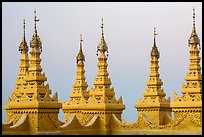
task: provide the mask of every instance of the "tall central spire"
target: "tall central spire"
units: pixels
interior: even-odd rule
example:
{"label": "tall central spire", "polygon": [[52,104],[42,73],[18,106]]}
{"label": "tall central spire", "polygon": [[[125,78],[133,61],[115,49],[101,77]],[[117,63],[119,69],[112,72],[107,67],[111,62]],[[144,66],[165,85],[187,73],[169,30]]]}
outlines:
{"label": "tall central spire", "polygon": [[[34,85],[32,88],[33,92],[38,94],[43,98],[45,95],[46,94],[51,94],[51,90],[49,88],[48,83],[47,86],[44,86],[44,82],[47,81],[47,76],[46,78],[45,73],[42,73],[41,60],[40,56],[42,51],[42,43],[37,33],[37,29],[36,24],[39,20],[40,19],[36,19],[36,12],[34,9],[34,33],[31,41],[30,42],[30,48],[31,46],[30,55],[30,63],[29,70],[28,74],[26,78],[26,82],[27,82]],[[41,90],[38,89],[41,88]]]}
{"label": "tall central spire", "polygon": [[40,65],[41,60],[40,55],[42,51],[42,43],[38,35],[37,34],[37,30],[36,23],[40,20],[38,19],[37,21],[36,17],[37,19],[36,15],[36,11],[34,9],[34,33],[31,41],[30,42],[31,51],[30,52],[30,60],[31,66],[30,64],[29,70],[35,72],[36,74],[36,71],[41,72],[42,70],[41,66]]}
{"label": "tall central spire", "polygon": [[94,83],[93,83],[95,87],[94,90],[91,86],[89,93],[91,97],[88,99],[90,100],[94,98],[95,96],[97,99],[99,104],[110,105],[113,103],[113,104],[118,103],[118,104],[121,108],[119,109],[123,110],[125,106],[122,103],[122,98],[121,98],[118,100],[116,100],[115,95],[114,89],[115,88],[111,87],[111,79],[107,76],[109,76],[109,74],[107,70],[108,65],[107,60],[108,59],[106,55],[105,56],[105,52],[108,52],[108,48],[105,41],[104,36],[103,25],[103,17],[102,19],[102,26],[101,24],[102,31],[102,35],[101,40],[97,48],[100,53],[101,53],[99,57],[98,58],[98,71],[97,75],[94,80]]}
{"label": "tall central spire", "polygon": [[[104,25],[103,22],[103,17],[102,19],[102,23],[101,27],[102,31],[102,35],[101,40],[97,48],[97,53],[99,50],[101,54],[100,55],[98,58],[98,73],[97,77],[94,82],[95,88],[97,89],[101,89],[98,91],[102,91],[105,93],[103,94],[110,93],[108,92],[106,92],[110,90],[111,81],[109,77],[108,79],[109,72],[108,74],[107,68],[108,64],[107,63],[107,59],[108,59],[106,55],[105,54],[106,51],[108,51],[108,48],[104,38],[103,25]],[[113,94],[110,94],[110,97],[113,97],[114,96],[114,92],[110,92],[111,93]]]}

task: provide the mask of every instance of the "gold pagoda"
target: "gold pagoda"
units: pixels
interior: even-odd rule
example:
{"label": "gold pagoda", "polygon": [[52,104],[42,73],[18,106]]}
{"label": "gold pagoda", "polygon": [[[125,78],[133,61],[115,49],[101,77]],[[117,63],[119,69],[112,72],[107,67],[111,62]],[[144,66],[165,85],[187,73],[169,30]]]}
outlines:
{"label": "gold pagoda", "polygon": [[193,26],[191,35],[188,41],[190,49],[190,64],[188,69],[189,69],[187,73],[185,78],[186,82],[186,86],[183,82],[182,84],[182,88],[181,93],[182,91],[182,97],[179,97],[176,93],[175,91],[174,95],[174,99],[172,103],[171,101],[171,107],[174,113],[174,117],[178,119],[184,119],[179,126],[179,128],[186,129],[198,129],[203,126],[202,125],[202,77],[200,63],[199,65],[201,58],[199,57],[200,47],[200,40],[196,32],[195,21],[195,11],[193,7]]}
{"label": "gold pagoda", "polygon": [[[8,105],[4,106],[6,113],[6,123],[2,125],[2,135],[14,134],[57,135],[67,135],[71,134],[78,135],[96,135],[100,134],[111,135],[131,134],[140,135],[182,135],[186,134],[197,135],[202,135],[202,75],[200,63],[201,57],[199,56],[200,50],[200,40],[196,32],[195,21],[195,10],[193,7],[193,27],[191,35],[188,41],[190,49],[190,64],[185,78],[186,84],[182,83],[181,98],[175,92],[172,103],[170,97],[166,98],[166,94],[162,88],[163,83],[160,78],[159,69],[159,62],[160,54],[156,42],[156,30],[154,27],[154,39],[151,54],[150,69],[149,78],[146,83],[147,87],[143,95],[144,98],[139,98],[137,103],[133,106],[138,110],[138,118],[135,122],[131,123],[126,122],[122,117],[122,113],[125,108],[121,95],[119,99],[114,98],[117,93],[111,85],[111,80],[107,69],[108,65],[108,47],[105,40],[103,18],[101,27],[102,31],[100,42],[97,47],[98,65],[98,72],[93,83],[94,87],[90,87],[90,90],[87,90],[88,85],[86,81],[85,72],[85,56],[83,50],[83,43],[82,35],[80,35],[79,51],[76,57],[76,80],[72,86],[73,88],[69,95],[70,101],[63,100],[61,104],[58,100],[57,92],[50,98],[51,90],[48,83],[45,85],[47,78],[42,71],[41,63],[42,43],[37,32],[37,23],[39,20],[36,16],[36,11],[34,11],[34,33],[30,45],[30,56],[27,54],[29,49],[26,41],[25,30],[25,20],[23,20],[23,38],[18,50],[21,52],[20,64],[20,68],[14,89],[11,95],[8,99]],[[58,119],[58,113],[61,108],[65,116],[63,122]]]}
{"label": "gold pagoda", "polygon": [[80,43],[80,49],[78,54],[76,58],[77,66],[77,74],[76,81],[73,86],[74,90],[70,94],[71,101],[69,102],[63,101],[62,109],[64,113],[64,119],[68,122],[75,117],[82,126],[88,127],[95,122],[100,123],[95,125],[94,128],[98,128],[98,132],[97,130],[96,133],[105,134],[110,134],[111,130],[111,120],[113,113],[120,121],[122,112],[125,108],[125,106],[122,102],[122,96],[116,101],[114,89],[110,87],[111,83],[111,79],[107,77],[109,74],[107,70],[107,57],[106,52],[108,52],[108,48],[104,38],[103,27],[103,17],[102,19],[102,33],[101,40],[97,48],[97,56],[99,50],[101,54],[98,58],[98,72],[97,76],[94,81],[95,88],[90,87],[90,91],[87,91],[87,83],[85,82],[84,69],[84,65],[85,57],[82,50],[82,37]]}
{"label": "gold pagoda", "polygon": [[1,128],[10,134],[13,132],[23,132],[21,133],[29,132],[33,133],[43,131],[51,131],[56,130],[58,126],[62,124],[58,119],[59,110],[62,106],[60,102],[58,102],[58,97],[56,92],[53,97],[50,97],[51,91],[48,84],[45,85],[47,78],[42,71],[40,64],[41,60],[40,55],[42,52],[42,43],[37,33],[37,29],[36,25],[39,20],[40,19],[36,19],[36,12],[35,10],[34,25],[34,33],[31,41],[30,42],[30,57],[28,57],[28,48],[25,36],[25,19],[24,22],[24,33],[22,41],[19,47],[19,51],[20,51],[22,55],[20,61],[21,61],[20,68],[20,72],[18,73],[18,77],[16,81],[16,85],[11,95],[8,99],[8,105],[4,107],[6,111],[6,120],[7,124]]}
{"label": "gold pagoda", "polygon": [[166,94],[162,88],[161,87],[163,83],[161,79],[159,77],[160,75],[158,71],[159,67],[158,65],[159,61],[158,60],[160,56],[158,49],[157,49],[155,37],[157,34],[155,28],[154,29],[154,43],[151,52],[151,64],[150,69],[151,71],[149,75],[150,77],[146,83],[148,87],[145,91],[144,96],[144,100],[141,99],[143,98],[139,98],[139,102],[135,106],[135,108],[137,108],[139,118],[140,117],[143,115],[150,121],[158,125],[163,125],[168,124],[171,120],[171,114],[170,101],[170,97],[167,99],[165,98]]}

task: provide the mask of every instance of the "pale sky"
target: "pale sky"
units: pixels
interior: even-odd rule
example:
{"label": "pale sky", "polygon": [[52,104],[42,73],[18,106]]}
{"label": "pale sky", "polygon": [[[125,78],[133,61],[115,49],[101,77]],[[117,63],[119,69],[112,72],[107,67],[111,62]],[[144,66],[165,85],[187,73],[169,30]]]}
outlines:
{"label": "pale sky", "polygon": [[[98,73],[96,50],[101,38],[101,18],[104,17],[104,33],[106,42],[109,49],[108,66],[109,77],[115,90],[115,95],[117,100],[121,95],[126,108],[122,114],[122,118],[131,123],[137,121],[137,112],[134,106],[138,101],[138,97],[143,97],[143,93],[147,87],[145,82],[148,80],[150,71],[150,53],[153,43],[153,29],[155,26],[158,33],[156,40],[158,49],[160,53],[159,66],[160,77],[163,82],[162,88],[166,94],[166,98],[170,96],[172,102],[174,92],[181,96],[181,85],[188,70],[189,62],[189,51],[188,42],[192,29],[192,10],[195,6],[196,18],[196,27],[198,35],[202,44],[202,3],[200,2],[145,2],[75,2],[58,2],[47,2],[49,3],[41,2],[19,2],[17,3],[13,2],[2,3],[2,106],[7,105],[7,99],[13,91],[19,70],[20,60],[21,55],[18,49],[22,39],[23,33],[23,20],[25,17],[26,23],[26,37],[29,47],[33,32],[34,26],[34,8],[37,12],[37,16],[40,20],[37,25],[38,33],[42,41],[43,51],[41,55],[42,60],[41,65],[48,79],[46,83],[49,83],[53,96],[55,92],[58,92],[58,98],[61,103],[63,100],[70,101],[69,95],[76,77],[76,58],[79,48],[80,33],[83,38],[83,50],[86,58],[85,67],[85,71],[86,80],[89,86],[88,89],[93,85],[94,78]],[[2,122],[5,123],[6,119],[5,111],[2,107]],[[62,110],[59,114],[59,120],[64,121]]]}

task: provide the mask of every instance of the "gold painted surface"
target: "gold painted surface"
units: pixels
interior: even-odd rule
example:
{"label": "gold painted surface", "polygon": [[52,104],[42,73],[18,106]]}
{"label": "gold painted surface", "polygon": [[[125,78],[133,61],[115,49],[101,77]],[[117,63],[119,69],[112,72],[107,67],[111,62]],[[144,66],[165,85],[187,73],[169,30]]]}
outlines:
{"label": "gold painted surface", "polygon": [[[36,24],[40,20],[36,18],[36,11],[34,21],[34,33],[31,42],[30,57],[28,57],[28,48],[25,36],[25,19],[24,22],[24,34],[19,49],[22,55],[20,61],[20,68],[14,89],[11,95],[8,99],[8,105],[3,107],[6,111],[6,124],[2,124],[2,133],[7,135],[11,134],[20,135],[26,134],[37,135],[65,135],[69,134],[78,135],[100,134],[125,135],[123,134],[136,135],[202,135],[202,77],[200,63],[201,58],[199,57],[200,48],[198,48],[200,41],[195,29],[195,12],[193,8],[193,27],[191,35],[189,39],[190,53],[190,62],[189,69],[185,78],[187,84],[182,84],[181,97],[174,93],[174,98],[172,102],[164,97],[167,95],[161,87],[163,83],[159,76],[159,52],[156,45],[155,37],[157,34],[154,29],[154,42],[151,53],[151,61],[149,78],[147,82],[147,88],[144,93],[144,99],[140,98],[135,106],[138,111],[138,118],[135,122],[131,123],[126,122],[122,117],[122,112],[125,108],[121,97],[118,99],[115,98],[115,92],[113,87],[111,87],[111,80],[107,71],[108,63],[108,47],[106,43],[103,30],[104,26],[102,18],[102,37],[97,49],[100,53],[98,60],[98,73],[93,82],[94,86],[87,91],[88,85],[86,81],[84,66],[85,58],[82,48],[82,35],[80,38],[80,48],[76,58],[77,67],[76,70],[76,80],[73,85],[73,89],[70,94],[70,101],[58,102],[58,96],[56,92],[53,97],[50,97],[51,91],[48,84],[44,85],[48,78],[42,72],[40,55],[42,51],[42,44],[37,32]],[[64,115],[64,123],[58,119],[58,112],[62,108]],[[173,111],[174,117],[171,116]]]}

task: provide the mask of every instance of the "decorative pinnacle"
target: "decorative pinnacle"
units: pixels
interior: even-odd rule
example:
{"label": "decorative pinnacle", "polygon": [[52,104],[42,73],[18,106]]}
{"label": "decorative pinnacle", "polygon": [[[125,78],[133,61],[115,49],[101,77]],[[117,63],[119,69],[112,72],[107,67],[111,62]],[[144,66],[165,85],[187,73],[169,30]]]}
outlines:
{"label": "decorative pinnacle", "polygon": [[158,50],[156,46],[156,43],[155,36],[159,34],[156,32],[156,28],[154,26],[154,44],[151,51],[151,57],[154,57],[152,56],[159,58],[159,54]]}
{"label": "decorative pinnacle", "polygon": [[154,46],[156,46],[156,43],[155,36],[159,34],[156,32],[156,28],[154,26]]}
{"label": "decorative pinnacle", "polygon": [[25,19],[23,19],[23,36],[22,41],[19,47],[19,52],[20,50],[22,54],[23,50],[26,54],[28,50],[28,48],[25,35]]}
{"label": "decorative pinnacle", "polygon": [[[104,37],[103,28],[104,28],[103,25],[104,25],[103,22],[103,17],[102,19],[102,26],[101,24],[102,31],[102,35],[101,40],[97,48],[97,54],[96,54],[98,57],[98,51],[99,51],[104,54],[107,50],[107,54],[108,53],[108,48],[105,41]],[[107,55],[107,56],[108,56],[109,55]]]}
{"label": "decorative pinnacle", "polygon": [[36,24],[39,20],[40,19],[36,19],[36,10],[34,10],[34,34],[37,35],[37,29]]}
{"label": "decorative pinnacle", "polygon": [[25,19],[23,19],[23,41],[26,41],[25,36]]}
{"label": "decorative pinnacle", "polygon": [[25,40],[25,18],[23,21],[23,30],[24,34],[23,35]]}
{"label": "decorative pinnacle", "polygon": [[82,38],[82,34],[80,34],[80,51],[82,51],[82,45],[83,39]]}
{"label": "decorative pinnacle", "polygon": [[200,40],[196,32],[195,21],[195,9],[193,6],[193,26],[191,35],[188,41],[189,44],[189,48],[191,44],[196,44],[197,45],[198,43],[199,47],[199,51],[201,49],[200,44]]}
{"label": "decorative pinnacle", "polygon": [[102,19],[102,26],[101,24],[102,31],[102,35],[104,35],[103,30],[103,24],[104,26],[103,21],[103,16]]}
{"label": "decorative pinnacle", "polygon": [[195,8],[193,6],[193,27],[195,27]]}
{"label": "decorative pinnacle", "polygon": [[83,54],[82,47],[82,43],[83,41],[81,33],[80,36],[80,48],[79,53],[78,53],[76,58],[77,62],[78,65],[79,60],[83,65],[83,61],[85,61],[85,58]]}

